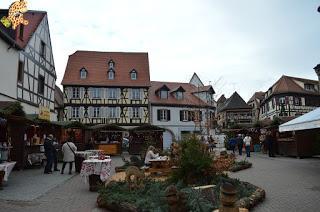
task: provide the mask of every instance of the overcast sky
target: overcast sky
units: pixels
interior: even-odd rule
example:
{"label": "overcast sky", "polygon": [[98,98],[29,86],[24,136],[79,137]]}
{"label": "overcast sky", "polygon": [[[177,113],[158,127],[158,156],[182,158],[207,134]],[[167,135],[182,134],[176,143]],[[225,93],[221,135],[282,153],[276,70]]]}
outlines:
{"label": "overcast sky", "polygon": [[[60,85],[69,55],[78,50],[148,52],[149,57],[151,80],[187,82],[195,71],[206,85],[211,83],[219,96],[224,93],[228,97],[236,90],[247,101],[255,91],[265,91],[282,75],[296,76],[304,78],[317,79],[313,67],[320,62],[320,14],[316,10],[320,4],[320,0],[180,0],[49,0],[29,0],[29,10],[47,10],[49,20],[56,70],[58,77],[56,84]],[[0,0],[0,8],[7,8],[13,0]]]}

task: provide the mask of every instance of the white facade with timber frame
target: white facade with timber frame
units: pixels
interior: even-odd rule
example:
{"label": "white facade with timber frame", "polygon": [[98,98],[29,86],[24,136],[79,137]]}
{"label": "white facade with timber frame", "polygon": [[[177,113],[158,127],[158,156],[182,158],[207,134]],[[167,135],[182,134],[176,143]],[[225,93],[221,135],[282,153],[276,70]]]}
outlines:
{"label": "white facade with timber frame", "polygon": [[[39,106],[47,107],[50,111],[50,120],[53,121],[57,120],[57,115],[54,110],[54,98],[56,75],[51,43],[47,14],[46,12],[38,11],[28,11],[24,16],[29,22],[29,24],[25,26],[21,25],[15,30],[5,28],[1,23],[0,30],[0,49],[1,61],[0,59],[1,75],[3,76],[0,80],[0,101],[19,101],[22,105],[26,114],[39,114]],[[8,13],[7,10],[0,10],[0,15]]]}

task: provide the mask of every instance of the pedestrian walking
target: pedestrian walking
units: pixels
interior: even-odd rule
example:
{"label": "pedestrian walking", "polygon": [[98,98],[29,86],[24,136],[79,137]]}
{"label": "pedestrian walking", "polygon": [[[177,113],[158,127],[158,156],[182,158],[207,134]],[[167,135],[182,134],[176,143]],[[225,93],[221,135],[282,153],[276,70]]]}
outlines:
{"label": "pedestrian walking", "polygon": [[241,134],[238,134],[237,141],[237,143],[239,155],[242,155],[243,143],[243,139]]}
{"label": "pedestrian walking", "polygon": [[243,139],[245,146],[247,157],[250,157],[250,153],[251,143],[252,139],[248,133],[244,139]]}
{"label": "pedestrian walking", "polygon": [[53,139],[53,163],[54,171],[60,171],[57,166],[58,166],[58,159],[57,154],[58,156],[58,151],[59,145],[56,139]]}
{"label": "pedestrian walking", "polygon": [[237,143],[236,138],[235,139],[234,137],[229,140],[229,145],[231,149],[233,152],[234,153],[235,153],[236,141]]}
{"label": "pedestrian walking", "polygon": [[69,139],[63,144],[62,148],[63,158],[63,164],[61,172],[62,175],[64,172],[65,167],[68,162],[69,164],[69,174],[72,174],[72,169],[73,163],[75,159],[75,152],[77,149],[77,148],[74,143],[73,143],[71,139]]}
{"label": "pedestrian walking", "polygon": [[269,133],[268,131],[267,137],[266,135],[266,140],[268,151],[269,157],[275,157],[273,149],[274,149],[274,143],[273,138],[270,131]]}
{"label": "pedestrian walking", "polygon": [[52,169],[53,159],[54,158],[53,153],[54,146],[53,145],[53,136],[54,135],[50,134],[45,139],[44,143],[45,155],[47,159],[47,161],[44,172],[46,174],[50,174],[52,173]]}

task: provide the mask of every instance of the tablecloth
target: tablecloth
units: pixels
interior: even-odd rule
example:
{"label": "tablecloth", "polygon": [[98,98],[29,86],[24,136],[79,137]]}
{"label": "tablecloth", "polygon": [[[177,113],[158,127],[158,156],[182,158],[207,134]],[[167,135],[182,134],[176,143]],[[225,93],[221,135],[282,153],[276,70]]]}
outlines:
{"label": "tablecloth", "polygon": [[38,163],[42,163],[43,160],[47,158],[46,157],[44,153],[30,153],[29,155],[28,153],[27,159],[30,165],[36,164]]}
{"label": "tablecloth", "polygon": [[4,181],[8,181],[8,178],[10,174],[16,163],[17,162],[4,162],[0,164],[0,169],[1,171],[5,171],[4,180]]}
{"label": "tablecloth", "polygon": [[90,156],[94,156],[96,154],[94,152],[86,151],[77,151],[74,153],[78,156],[85,158],[86,160],[89,159]]}
{"label": "tablecloth", "polygon": [[95,174],[96,175],[100,175],[101,182],[102,181],[104,182],[110,177],[111,173],[111,159],[100,160],[96,159],[89,159],[91,160],[87,160],[83,161],[81,169],[80,176],[85,178],[86,182],[88,181],[88,177],[91,175]]}

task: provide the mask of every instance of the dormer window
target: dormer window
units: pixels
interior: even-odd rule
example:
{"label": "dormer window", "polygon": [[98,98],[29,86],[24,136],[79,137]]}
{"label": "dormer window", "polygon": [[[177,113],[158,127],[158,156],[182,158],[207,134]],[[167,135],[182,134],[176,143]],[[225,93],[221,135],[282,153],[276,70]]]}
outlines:
{"label": "dormer window", "polygon": [[108,63],[109,69],[113,69],[115,64],[113,60],[111,59]]}
{"label": "dormer window", "polygon": [[179,91],[178,91],[175,93],[176,99],[180,100],[183,99],[183,92]]}
{"label": "dormer window", "polygon": [[87,77],[87,70],[84,68],[83,67],[80,71],[80,78],[82,79],[86,79]]}
{"label": "dormer window", "polygon": [[115,76],[115,73],[113,69],[110,69],[108,72],[108,78],[109,80],[113,80]]}
{"label": "dormer window", "polygon": [[131,80],[136,80],[137,78],[137,72],[134,68],[130,73]]}
{"label": "dormer window", "polygon": [[160,98],[163,99],[168,99],[168,91],[164,90],[161,90],[160,93]]}
{"label": "dormer window", "polygon": [[304,85],[305,89],[305,90],[312,91],[316,90],[315,89],[315,88],[314,84],[306,84]]}

